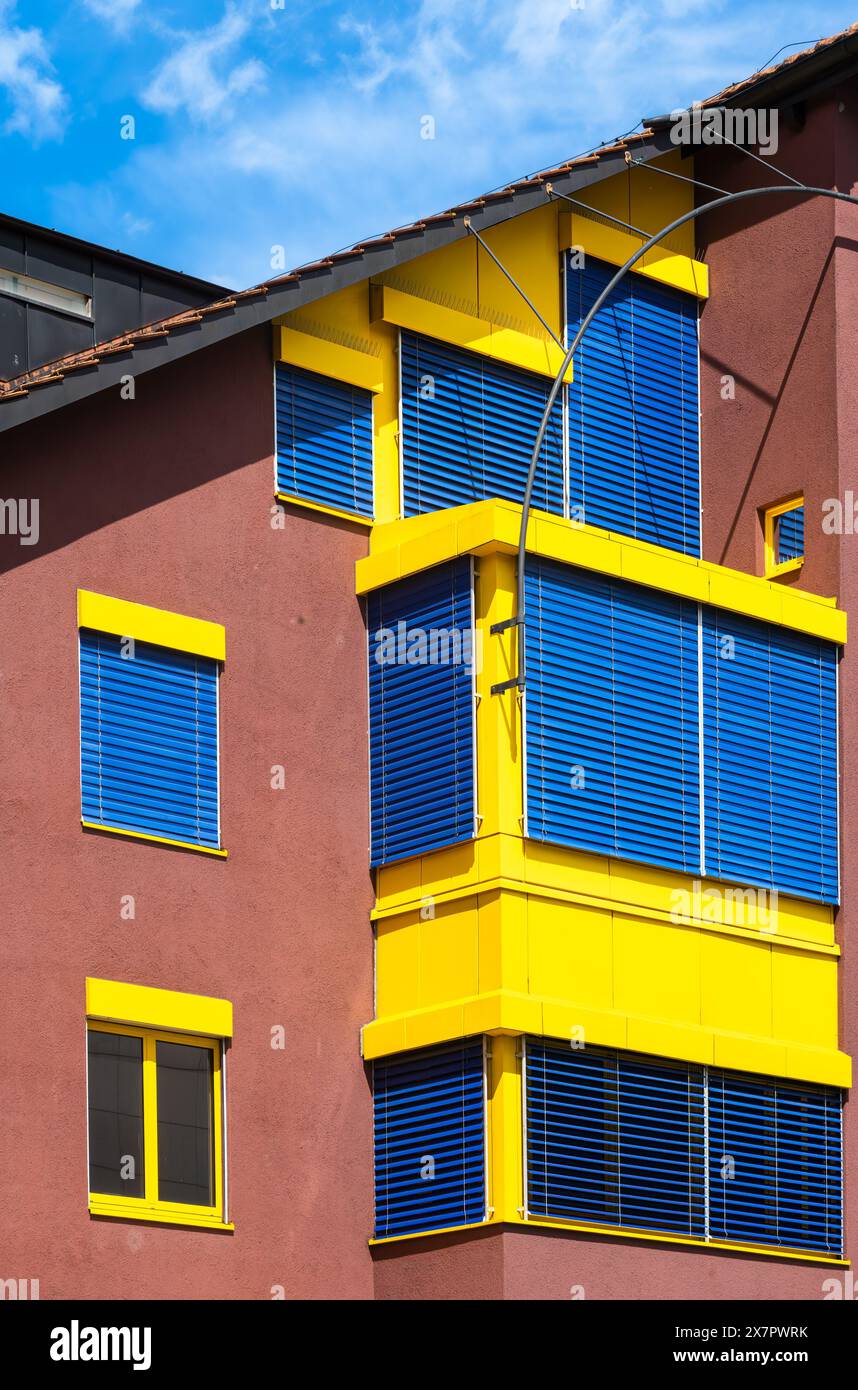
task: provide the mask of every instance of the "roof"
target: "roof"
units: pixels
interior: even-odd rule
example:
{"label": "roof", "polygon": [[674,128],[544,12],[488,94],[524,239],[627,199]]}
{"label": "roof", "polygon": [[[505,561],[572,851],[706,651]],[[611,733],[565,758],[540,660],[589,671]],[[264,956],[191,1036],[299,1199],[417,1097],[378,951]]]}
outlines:
{"label": "roof", "polygon": [[[644,162],[676,148],[660,120],[655,119],[641,131],[475,199],[352,246],[246,290],[222,296],[209,304],[185,311],[60,359],[6,382],[0,381],[0,431],[114,385],[127,373],[138,375],[276,318],[342,288],[405,263],[468,235],[466,217],[479,232],[544,204],[546,182],[569,196],[624,170],[629,153]],[[757,104],[801,90],[813,90],[858,69],[858,23],[728,87],[706,100],[703,105],[731,104],[752,93]]]}

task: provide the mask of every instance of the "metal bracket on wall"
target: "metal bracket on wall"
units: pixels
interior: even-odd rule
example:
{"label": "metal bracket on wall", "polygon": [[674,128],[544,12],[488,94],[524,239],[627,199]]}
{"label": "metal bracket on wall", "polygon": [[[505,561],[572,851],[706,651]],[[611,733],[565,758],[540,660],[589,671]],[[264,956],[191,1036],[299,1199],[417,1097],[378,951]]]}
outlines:
{"label": "metal bracket on wall", "polygon": [[524,688],[525,683],[523,676],[516,676],[506,681],[496,684],[491,687],[491,695],[503,693],[514,688],[520,690]]}

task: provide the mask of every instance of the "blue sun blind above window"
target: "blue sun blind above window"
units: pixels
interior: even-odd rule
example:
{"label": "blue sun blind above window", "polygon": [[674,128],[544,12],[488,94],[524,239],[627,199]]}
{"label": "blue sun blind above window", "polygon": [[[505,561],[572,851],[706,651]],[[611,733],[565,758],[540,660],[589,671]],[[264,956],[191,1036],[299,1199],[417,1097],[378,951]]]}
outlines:
{"label": "blue sun blind above window", "polygon": [[[401,338],[401,381],[404,514],[408,516],[494,497],[522,502],[532,450],[551,384],[548,379],[477,354],[402,331]],[[562,514],[564,506],[562,429],[562,406],[558,399],[549,423],[533,493],[533,506]]]}
{"label": "blue sun blind above window", "polygon": [[89,823],[214,848],[219,847],[218,762],[218,663],[212,659],[82,628],[80,638],[82,819]]}
{"label": "blue sun blind above window", "polygon": [[805,517],[804,506],[800,505],[783,512],[775,519],[777,543],[776,548],[776,563],[780,564],[802,558],[805,552]]}
{"label": "blue sun blind above window", "polygon": [[697,643],[697,605],[660,592],[554,562],[532,560],[526,572],[526,662],[527,833],[531,838],[689,871],[700,867]]}
{"label": "blue sun blind above window", "polygon": [[279,493],[369,518],[373,517],[373,413],[372,392],[278,362],[275,369],[277,488]]}
{"label": "blue sun blind above window", "polygon": [[706,811],[706,869],[709,874],[829,903],[838,899],[837,798],[837,710],[836,647],[825,641],[707,607],[703,616],[703,686]]}
{"label": "blue sun blind above window", "polygon": [[[574,380],[568,388],[569,498],[571,513],[578,520],[693,555],[700,554],[697,300],[632,272],[617,287],[589,325],[575,356]],[[617,269],[589,257],[581,268],[571,254],[567,262],[567,335],[570,342],[602,290],[609,284]]]}
{"label": "blue sun blind above window", "polygon": [[374,1124],[375,1232],[377,1238],[481,1222],[486,1214],[484,1057],[481,1037],[434,1049],[421,1050],[376,1061],[373,1066]]}
{"label": "blue sun blind above window", "polygon": [[474,654],[472,624],[472,586],[470,557],[464,557],[373,592],[368,599],[369,715],[371,831],[371,862],[376,865],[427,852],[470,838],[475,834],[474,689]]}

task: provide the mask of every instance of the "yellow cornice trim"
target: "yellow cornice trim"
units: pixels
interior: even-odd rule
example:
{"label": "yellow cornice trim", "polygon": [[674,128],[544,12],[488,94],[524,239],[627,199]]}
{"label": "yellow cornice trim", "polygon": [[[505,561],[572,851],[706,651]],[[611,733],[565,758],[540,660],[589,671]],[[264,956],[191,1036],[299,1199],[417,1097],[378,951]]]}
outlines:
{"label": "yellow cornice trim", "polygon": [[314,511],[333,518],[360,525],[366,528],[372,527],[373,523],[372,519],[363,515],[312,501],[308,499],[278,491],[274,494],[277,502]]}
{"label": "yellow cornice trim", "polygon": [[108,835],[114,835],[136,839],[151,843],[163,844],[173,847],[183,849],[216,857],[228,858],[228,850],[195,843],[128,829],[91,821],[81,818],[81,828],[102,832]]}
{"label": "yellow cornice trim", "polygon": [[274,325],[275,356],[282,362],[377,394],[383,390],[383,365],[381,357],[349,346],[284,325]]}
{"label": "yellow cornice trim", "polygon": [[852,1264],[848,1258],[826,1255],[812,1250],[790,1249],[713,1240],[705,1241],[677,1234],[531,1217],[501,1217],[493,1216],[481,1222],[466,1223],[461,1226],[438,1228],[379,1238],[372,1237],[367,1241],[370,1247],[383,1246],[444,1235],[449,1236],[481,1229],[499,1230],[507,1227],[562,1230],[572,1234],[598,1235],[624,1240],[656,1242],[662,1244],[686,1246],[704,1253],[712,1250],[748,1254],[768,1258],[849,1268]]}
{"label": "yellow cornice trim", "polygon": [[[643,238],[598,221],[600,210],[594,207],[592,218],[585,213],[560,211],[559,220],[560,249],[580,248],[584,254],[620,267],[643,243]],[[701,300],[709,299],[709,270],[706,264],[674,251],[662,244],[650,249],[632,269],[633,272],[688,293]]]}
{"label": "yellow cornice trim", "polygon": [[[528,527],[527,550],[531,554],[599,572],[838,643],[846,642],[847,619],[835,600],[780,585],[769,580],[598,528],[535,511]],[[374,527],[371,533],[371,554],[356,562],[356,592],[361,595],[461,555],[517,552],[522,507],[515,503],[492,499]]]}
{"label": "yellow cornice trim", "polygon": [[598,1010],[547,997],[499,990],[455,1000],[443,1005],[391,1015],[366,1024],[361,1031],[361,1050],[365,1061],[474,1035],[495,1033],[569,1039],[583,1031],[588,1044],[665,1057],[693,1063],[846,1088],[851,1085],[851,1058],[838,1050],[810,1047],[785,1040],[759,1037],[608,1010]]}
{"label": "yellow cornice trim", "polygon": [[[565,355],[560,347],[545,334],[534,335],[453,309],[429,299],[404,292],[387,285],[372,283],[371,288],[371,320],[384,322],[550,378],[555,378]],[[571,382],[573,370],[571,365],[562,379]]]}
{"label": "yellow cornice trim", "polygon": [[229,1000],[130,984],[116,981],[86,977],[86,1013],[88,1019],[174,1031],[214,1038],[231,1038],[233,1030],[232,1004]]}
{"label": "yellow cornice trim", "polygon": [[77,594],[78,626],[151,643],[221,661],[225,661],[225,628],[219,623],[198,619],[88,591],[79,589]]}

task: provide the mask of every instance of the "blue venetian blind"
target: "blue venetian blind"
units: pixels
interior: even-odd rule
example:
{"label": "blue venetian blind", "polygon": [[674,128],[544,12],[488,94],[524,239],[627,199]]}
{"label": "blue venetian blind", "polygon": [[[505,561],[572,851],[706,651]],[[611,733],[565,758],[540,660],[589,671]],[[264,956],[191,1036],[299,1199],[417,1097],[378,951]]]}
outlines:
{"label": "blue venetian blind", "polygon": [[838,901],[836,649],[824,641],[717,610],[703,610],[703,665],[706,831],[706,869],[709,874],[826,902]]}
{"label": "blue venetian blind", "polygon": [[484,1060],[482,1039],[477,1038],[439,1048],[403,1054],[374,1062],[374,1136],[375,1236],[382,1237],[481,1222],[486,1213]]}
{"label": "blue venetian blind", "polygon": [[703,1076],[699,1069],[590,1049],[575,1050],[528,1039],[526,1056],[527,1204],[529,1214],[700,1236],[705,1234],[705,1182]]}
{"label": "blue venetian blind", "polygon": [[[402,331],[401,340],[402,459],[405,515],[411,515],[495,497],[521,503],[535,437],[551,385],[548,379],[460,349]],[[562,432],[562,407],[558,399],[548,428],[533,493],[533,506],[562,514],[564,504]]]}
{"label": "blue venetian blind", "polygon": [[526,577],[527,645],[526,743],[528,835],[532,838],[684,870],[700,868],[697,646],[697,606],[663,593],[548,561],[529,561]]}
{"label": "blue venetian blind", "polygon": [[136,641],[131,655],[123,657],[123,638],[83,628],[80,633],[82,816],[87,822],[210,847],[219,847],[218,802],[217,661]]}
{"label": "blue venetian blind", "polygon": [[467,556],[372,593],[368,599],[371,829],[371,862],[375,865],[436,849],[474,836],[475,817],[471,565]]}
{"label": "blue venetian blind", "polygon": [[710,1229],[712,1238],[840,1253],[842,1242],[841,1106],[839,1093],[825,1088],[809,1090],[776,1080],[712,1072],[709,1079]]}
{"label": "blue venetian blind", "polygon": [[277,362],[275,370],[277,486],[279,492],[365,517],[373,517],[373,451],[372,392]]}
{"label": "blue venetian blind", "polygon": [[776,518],[777,538],[777,549],[776,560],[778,564],[802,557],[805,552],[804,527],[804,505],[789,509]]}
{"label": "blue venetian blind", "polygon": [[[574,381],[568,389],[570,507],[579,520],[694,555],[700,554],[697,303],[693,298],[632,273],[623,280],[589,326],[575,357]],[[571,256],[567,263],[567,337],[570,342],[590,308],[617,269],[586,257],[585,268],[575,268]]]}

